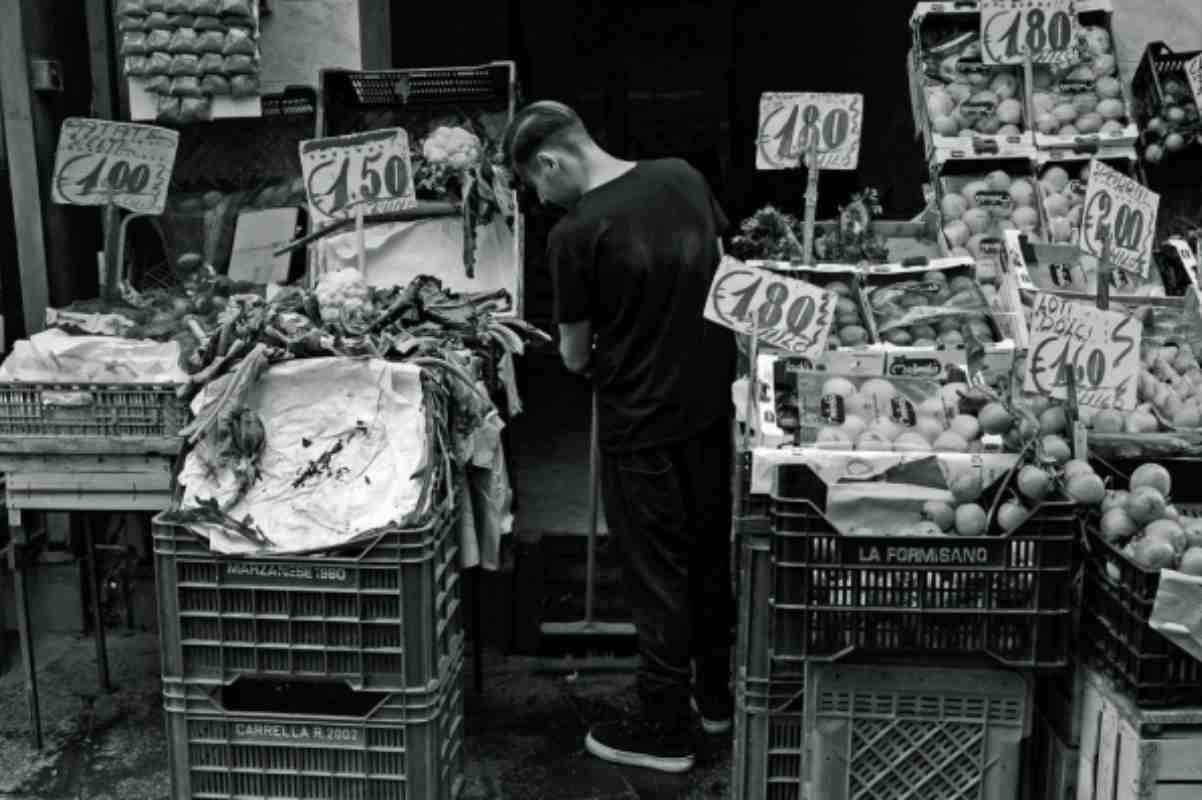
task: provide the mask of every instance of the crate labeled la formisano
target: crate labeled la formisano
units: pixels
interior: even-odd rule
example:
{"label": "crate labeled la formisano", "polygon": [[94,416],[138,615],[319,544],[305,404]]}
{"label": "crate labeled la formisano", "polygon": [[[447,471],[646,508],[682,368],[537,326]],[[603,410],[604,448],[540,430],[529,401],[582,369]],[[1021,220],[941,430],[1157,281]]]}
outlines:
{"label": "crate labeled la formisano", "polygon": [[[837,660],[853,653],[907,655],[986,655],[1009,667],[1060,669],[1067,665],[1071,638],[1071,595],[1079,522],[1072,503],[1048,500],[1035,506],[1017,527],[1006,533],[978,507],[955,508],[955,528],[945,534],[934,521],[905,527],[900,513],[891,534],[863,529],[842,533],[826,512],[828,486],[808,464],[787,464],[777,467],[771,507],[773,583],[768,633],[771,662],[774,668],[809,660]],[[844,486],[843,508],[854,501],[859,514],[897,502],[863,487],[848,495]],[[981,497],[1007,490],[1005,478],[999,478]],[[922,469],[900,463],[895,470]]]}
{"label": "crate labeled la formisano", "polygon": [[238,800],[242,798],[354,798],[358,800],[455,800],[463,786],[464,734],[462,650],[436,688],[424,693],[353,692],[343,684],[324,682],[277,682],[245,678],[221,689],[165,680],[163,689],[172,796],[178,800]]}
{"label": "crate labeled la formisano", "polygon": [[1138,705],[1152,707],[1202,703],[1202,662],[1149,625],[1161,581],[1162,567],[1197,574],[1202,571],[1202,506],[1193,476],[1196,462],[1166,459],[1142,465],[1098,462],[1124,489],[1115,489],[1107,499],[1099,526],[1090,526],[1085,547],[1082,620],[1083,641],[1090,659],[1115,677]]}
{"label": "crate labeled la formisano", "polygon": [[[1013,671],[919,667],[880,667],[813,664],[807,674],[803,735],[808,747],[809,797],[836,800],[877,797],[895,800],[1013,800],[1018,797],[1022,771],[1023,740],[1029,733],[1029,692],[1025,677]],[[803,795],[780,794],[789,800]]]}
{"label": "crate labeled la formisano", "polygon": [[913,108],[916,128],[923,137],[928,157],[933,162],[996,156],[1031,157],[1034,153],[1034,139],[1026,99],[1027,90],[1022,66],[989,64],[983,61],[980,38],[980,13],[975,3],[918,2],[911,18],[913,42],[909,62]]}
{"label": "crate labeled la formisano", "polygon": [[182,527],[157,523],[154,530],[163,674],[169,678],[204,684],[227,684],[243,676],[336,678],[357,690],[422,691],[438,680],[462,639],[459,551],[454,512],[448,502],[418,529],[381,530],[369,540],[315,556],[226,557],[210,551],[205,540]]}

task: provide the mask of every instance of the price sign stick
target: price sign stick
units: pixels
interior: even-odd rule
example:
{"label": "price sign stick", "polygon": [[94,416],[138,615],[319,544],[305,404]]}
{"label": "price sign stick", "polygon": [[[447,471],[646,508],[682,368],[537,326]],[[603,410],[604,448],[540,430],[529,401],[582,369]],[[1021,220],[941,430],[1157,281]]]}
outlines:
{"label": "price sign stick", "polygon": [[115,188],[110,180],[106,193],[107,197],[102,217],[105,269],[104,284],[101,288],[101,294],[107,301],[116,301],[119,296],[120,269],[124,254],[119,252],[120,212],[114,201]]}
{"label": "price sign stick", "polygon": [[1109,309],[1109,303],[1110,281],[1115,267],[1109,260],[1110,250],[1110,240],[1108,228],[1105,224],[1099,224],[1099,237],[1102,243],[1102,249],[1099,257],[1097,277],[1097,293],[1096,304],[1098,309],[1105,311]]}
{"label": "price sign stick", "polygon": [[805,196],[805,213],[803,255],[803,263],[807,265],[814,265],[814,239],[816,211],[818,196],[818,185],[820,170],[817,156],[818,136],[816,132],[812,131],[808,137],[806,161],[808,172]]}
{"label": "price sign stick", "polygon": [[[750,344],[750,376],[748,394],[748,420],[754,428],[755,445],[761,444],[761,419],[758,406],[758,359],[759,325],[753,325]],[[749,434],[753,433],[749,428]]]}
{"label": "price sign stick", "polygon": [[355,215],[357,262],[360,274],[366,278],[367,273],[366,262],[366,250],[364,216],[364,210],[362,204],[356,206]]}

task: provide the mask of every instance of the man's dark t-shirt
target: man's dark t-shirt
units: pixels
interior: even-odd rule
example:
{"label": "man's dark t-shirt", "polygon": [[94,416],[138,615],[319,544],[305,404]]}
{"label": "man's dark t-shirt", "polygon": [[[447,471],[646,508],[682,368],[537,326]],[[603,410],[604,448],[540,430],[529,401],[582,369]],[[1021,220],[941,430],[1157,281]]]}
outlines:
{"label": "man's dark t-shirt", "polygon": [[720,258],[716,237],[729,225],[702,175],[681,159],[640,161],[630,171],[585,194],[549,234],[549,262],[555,286],[556,322],[566,324],[588,320],[596,337],[592,376],[598,391],[601,449],[615,454],[683,440],[701,432],[731,413],[730,387],[735,371],[735,346],[732,332],[702,318],[708,290]]}

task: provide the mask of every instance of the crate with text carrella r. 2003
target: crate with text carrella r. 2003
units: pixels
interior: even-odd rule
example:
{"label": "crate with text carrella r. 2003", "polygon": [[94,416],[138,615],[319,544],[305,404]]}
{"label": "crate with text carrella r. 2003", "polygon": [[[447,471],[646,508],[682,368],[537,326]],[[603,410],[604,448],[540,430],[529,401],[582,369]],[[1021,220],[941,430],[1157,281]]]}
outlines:
{"label": "crate with text carrella r. 2003", "polygon": [[950,535],[913,537],[842,535],[813,501],[816,484],[822,481],[805,465],[788,465],[778,468],[777,487],[772,496],[772,592],[768,630],[770,658],[774,668],[812,660],[837,660],[852,653],[902,655],[918,658],[988,656],[1005,666],[1030,669],[1055,669],[1067,666],[1071,641],[1072,583],[1080,522],[1070,503],[1045,502],[1036,508],[1016,531],[974,537]]}
{"label": "crate with text carrella r. 2003", "polygon": [[179,800],[246,800],[250,798],[291,798],[311,800],[456,800],[463,785],[464,749],[462,654],[461,650],[436,688],[419,693],[354,692],[343,683],[242,679],[224,687],[209,687],[165,680],[163,686],[172,798]]}
{"label": "crate with text carrella r. 2003", "polygon": [[462,643],[459,548],[454,515],[446,505],[425,526],[410,530],[386,530],[367,541],[316,556],[227,557],[210,551],[206,540],[181,527],[157,524],[154,531],[160,618],[162,667],[165,678],[221,686],[242,677],[339,679],[355,690],[424,691],[445,671],[445,663]]}

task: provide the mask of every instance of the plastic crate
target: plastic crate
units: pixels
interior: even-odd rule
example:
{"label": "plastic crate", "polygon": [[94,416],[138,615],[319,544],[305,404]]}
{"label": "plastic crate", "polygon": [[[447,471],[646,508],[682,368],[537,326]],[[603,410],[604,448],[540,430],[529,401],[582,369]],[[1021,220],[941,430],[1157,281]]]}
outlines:
{"label": "plastic crate", "polygon": [[811,796],[806,789],[804,720],[805,678],[798,680],[769,681],[765,680],[737,680],[735,697],[736,709],[733,753],[733,800],[803,800]]}
{"label": "plastic crate", "polygon": [[39,438],[72,438],[136,440],[176,437],[189,418],[188,404],[176,397],[176,386],[168,384],[29,383],[0,382],[0,436]]}
{"label": "plastic crate", "polygon": [[226,684],[245,676],[340,679],[356,690],[427,691],[462,642],[461,597],[458,535],[453,516],[446,510],[420,529],[383,531],[370,542],[312,557],[230,557],[212,553],[203,539],[179,527],[156,524],[154,532],[160,615],[162,666],[165,677],[206,684]]}
{"label": "plastic crate", "polygon": [[813,664],[808,673],[805,706],[805,735],[809,751],[810,797],[832,800],[873,797],[894,800],[1014,800],[1018,795],[1022,762],[1022,741],[1029,730],[1028,685],[1022,676],[1010,671],[911,667],[888,668]]}
{"label": "plastic crate", "polygon": [[774,582],[769,631],[773,661],[837,660],[856,651],[917,657],[988,655],[1006,667],[1057,669],[1067,666],[1072,627],[1072,582],[1080,524],[1072,503],[1050,502],[1039,505],[1021,527],[1008,535],[908,537],[842,535],[811,500],[825,492],[825,485],[806,466],[780,466],[772,501]]}
{"label": "plastic crate", "polygon": [[[1164,86],[1170,81],[1177,81],[1185,87],[1188,95],[1192,96],[1186,70],[1187,63],[1201,55],[1202,50],[1174,52],[1162,41],[1147,43],[1132,82],[1132,90],[1136,116],[1141,130],[1145,129],[1149,121],[1159,114],[1165,100]],[[1186,139],[1185,149],[1190,150],[1198,149],[1197,137],[1189,135]],[[1166,163],[1170,163],[1178,157],[1179,153],[1166,154]]]}
{"label": "plastic crate", "polygon": [[413,695],[347,691],[345,686],[253,682],[212,691],[202,686],[164,681],[164,702],[172,791],[174,800],[241,800],[252,798],[391,800],[454,800],[463,788],[464,728],[462,652],[446,678],[427,694]]}

